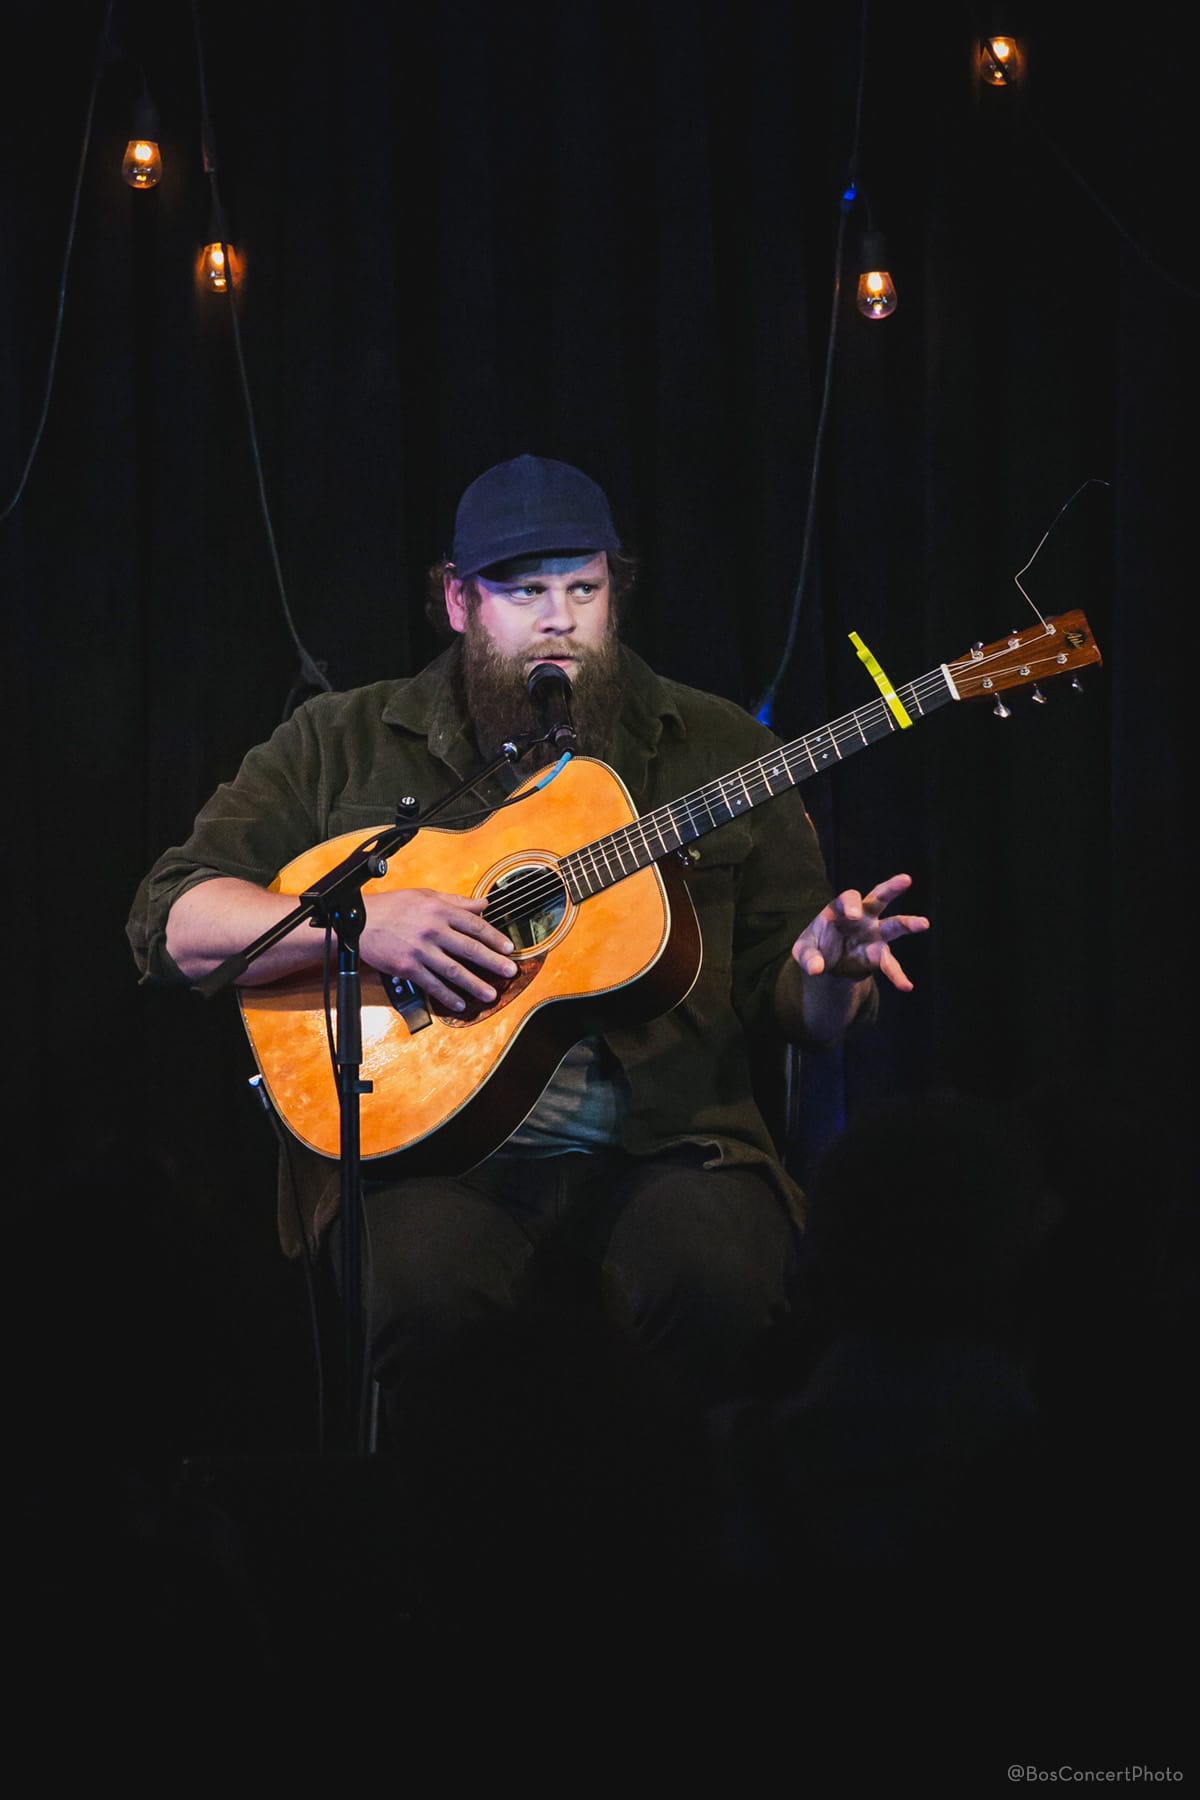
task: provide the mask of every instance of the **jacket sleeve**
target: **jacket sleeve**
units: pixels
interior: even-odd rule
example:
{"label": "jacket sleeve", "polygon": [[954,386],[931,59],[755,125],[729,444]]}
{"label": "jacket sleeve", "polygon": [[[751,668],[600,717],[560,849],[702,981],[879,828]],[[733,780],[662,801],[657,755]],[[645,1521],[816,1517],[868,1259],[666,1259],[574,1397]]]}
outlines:
{"label": "jacket sleeve", "polygon": [[769,1035],[783,1038],[799,1036],[799,1018],[781,1015],[775,1003],[779,974],[797,937],[834,894],[816,833],[798,790],[766,805],[749,821],[751,844],[737,871],[733,943],[732,1002],[750,1037]]}
{"label": "jacket sleeve", "polygon": [[234,779],[221,785],[198,813],[187,841],[165,850],[139,884],[126,925],[126,933],[142,983],[181,983],[186,980],[166,950],[166,926],[171,907],[184,892],[206,880],[228,875],[267,887],[288,861],[320,839],[319,796],[323,786],[320,753],[306,708],[301,708],[265,742],[249,751]]}

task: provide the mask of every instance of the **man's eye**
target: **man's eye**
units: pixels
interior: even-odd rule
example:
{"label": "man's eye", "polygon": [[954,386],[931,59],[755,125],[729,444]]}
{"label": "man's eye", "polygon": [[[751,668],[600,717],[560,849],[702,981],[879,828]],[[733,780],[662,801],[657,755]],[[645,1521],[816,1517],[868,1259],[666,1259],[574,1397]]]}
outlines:
{"label": "man's eye", "polygon": [[596,584],[588,583],[578,583],[575,587],[574,592],[578,597],[586,599],[592,597],[596,591]]}

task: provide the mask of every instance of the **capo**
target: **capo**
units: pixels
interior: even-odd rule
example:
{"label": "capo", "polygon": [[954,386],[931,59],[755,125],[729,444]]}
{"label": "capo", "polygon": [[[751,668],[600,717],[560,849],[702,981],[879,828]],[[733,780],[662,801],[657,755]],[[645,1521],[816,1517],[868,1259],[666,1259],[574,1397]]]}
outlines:
{"label": "capo", "polygon": [[876,683],[886,703],[902,729],[911,726],[912,720],[878,662],[866,646],[857,632],[850,632],[849,636],[861,661],[863,661]]}

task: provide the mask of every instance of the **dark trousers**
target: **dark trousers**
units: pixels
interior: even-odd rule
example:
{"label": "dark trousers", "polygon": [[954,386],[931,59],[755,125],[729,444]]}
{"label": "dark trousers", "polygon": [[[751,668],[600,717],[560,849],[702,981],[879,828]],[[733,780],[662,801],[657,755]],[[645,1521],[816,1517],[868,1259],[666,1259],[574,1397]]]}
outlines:
{"label": "dark trousers", "polygon": [[371,1364],[389,1408],[469,1336],[479,1341],[487,1327],[540,1308],[544,1317],[584,1313],[624,1343],[641,1347],[684,1401],[710,1404],[739,1393],[747,1365],[784,1317],[794,1254],[794,1228],[766,1173],[750,1167],[704,1169],[704,1150],[686,1148],[653,1159],[633,1158],[619,1151],[535,1159],[494,1157],[463,1177],[411,1179],[394,1185],[365,1185],[364,1268]]}

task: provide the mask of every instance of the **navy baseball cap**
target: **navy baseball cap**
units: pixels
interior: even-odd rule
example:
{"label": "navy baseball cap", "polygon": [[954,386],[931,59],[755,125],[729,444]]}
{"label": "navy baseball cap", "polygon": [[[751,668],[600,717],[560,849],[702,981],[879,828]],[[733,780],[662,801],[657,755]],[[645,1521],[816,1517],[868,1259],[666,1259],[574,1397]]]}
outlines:
{"label": "navy baseball cap", "polygon": [[592,479],[570,464],[526,454],[487,470],[465,489],[458,506],[450,560],[459,579],[469,577],[492,565],[539,553],[619,550],[620,542],[605,493]]}

